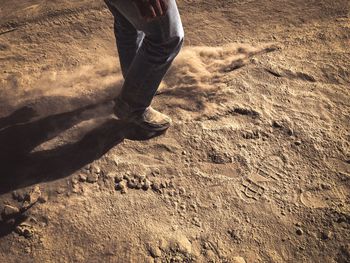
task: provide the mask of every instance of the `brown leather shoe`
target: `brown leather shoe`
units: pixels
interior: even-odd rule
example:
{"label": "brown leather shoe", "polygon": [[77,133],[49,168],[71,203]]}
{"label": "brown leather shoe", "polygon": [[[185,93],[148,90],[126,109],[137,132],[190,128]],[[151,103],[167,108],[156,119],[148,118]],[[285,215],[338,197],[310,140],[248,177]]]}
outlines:
{"label": "brown leather shoe", "polygon": [[134,124],[144,129],[149,131],[153,131],[157,132],[164,131],[169,128],[172,122],[171,118],[164,114],[154,109],[150,106],[143,111],[139,111],[131,112],[130,111],[126,103],[116,99],[114,110],[115,115],[120,119]]}

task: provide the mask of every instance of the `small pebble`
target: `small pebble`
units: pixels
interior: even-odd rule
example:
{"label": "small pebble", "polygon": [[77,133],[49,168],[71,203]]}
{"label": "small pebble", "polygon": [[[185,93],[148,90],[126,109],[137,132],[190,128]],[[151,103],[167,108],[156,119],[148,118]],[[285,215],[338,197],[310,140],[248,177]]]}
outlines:
{"label": "small pebble", "polygon": [[18,201],[21,202],[25,200],[26,194],[22,191],[13,191],[12,195],[13,199]]}
{"label": "small pebble", "polygon": [[162,252],[159,247],[155,246],[150,246],[149,249],[149,251],[152,257],[155,258],[161,257],[162,253]]}
{"label": "small pebble", "polygon": [[95,165],[94,164],[91,168],[91,172],[93,173],[100,174],[101,172],[101,168],[99,166]]}
{"label": "small pebble", "polygon": [[152,184],[152,190],[157,191],[157,193],[160,189],[160,187],[158,183],[154,182]]}
{"label": "small pebble", "polygon": [[5,205],[3,210],[2,212],[2,216],[5,217],[12,217],[18,214],[21,211],[18,208],[10,205]]}
{"label": "small pebble", "polygon": [[201,227],[201,223],[198,217],[194,217],[192,221],[195,226],[200,227]]}
{"label": "small pebble", "polygon": [[149,180],[146,179],[144,182],[142,189],[146,191],[149,189],[151,184]]}
{"label": "small pebble", "polygon": [[303,235],[303,230],[301,228],[297,228],[296,230],[296,234],[300,236]]}
{"label": "small pebble", "polygon": [[146,176],[144,175],[139,175],[138,178],[140,182],[141,180],[141,182],[145,180],[146,178]]}
{"label": "small pebble", "polygon": [[178,191],[179,189],[179,194],[183,195],[187,192],[186,191],[184,187],[179,187]]}
{"label": "small pebble", "polygon": [[98,181],[98,175],[94,173],[90,174],[87,176],[87,182],[90,183],[94,183]]}
{"label": "small pebble", "polygon": [[160,170],[157,168],[155,168],[152,172],[151,174],[156,177],[157,176],[161,175],[160,174]]}
{"label": "small pebble", "polygon": [[73,177],[71,181],[73,185],[78,184],[79,180],[79,178],[77,178]]}
{"label": "small pebble", "polygon": [[321,233],[321,238],[324,240],[328,240],[332,238],[333,234],[331,231],[326,231]]}
{"label": "small pebble", "polygon": [[29,196],[29,203],[32,204],[36,203],[41,195],[41,192],[39,186],[36,186],[30,191]]}
{"label": "small pebble", "polygon": [[34,235],[34,231],[31,226],[25,223],[23,223],[19,225],[15,228],[15,232],[21,236],[24,236],[26,238],[30,238]]}
{"label": "small pebble", "polygon": [[124,181],[122,181],[116,185],[116,190],[120,190],[122,194],[126,194],[127,192],[127,183]]}
{"label": "small pebble", "polygon": [[303,143],[299,140],[297,141],[296,141],[293,143],[297,146],[299,146]]}
{"label": "small pebble", "polygon": [[40,196],[38,200],[38,202],[42,203],[46,203],[48,200],[48,195],[46,194],[44,194]]}
{"label": "small pebble", "polygon": [[127,188],[128,186],[131,190],[132,189],[136,188],[137,183],[136,183],[135,179],[130,179],[127,183]]}
{"label": "small pebble", "polygon": [[84,174],[79,174],[79,181],[84,182],[87,180],[87,176]]}
{"label": "small pebble", "polygon": [[123,176],[119,174],[114,177],[115,181],[115,183],[118,183],[122,181],[123,180]]}

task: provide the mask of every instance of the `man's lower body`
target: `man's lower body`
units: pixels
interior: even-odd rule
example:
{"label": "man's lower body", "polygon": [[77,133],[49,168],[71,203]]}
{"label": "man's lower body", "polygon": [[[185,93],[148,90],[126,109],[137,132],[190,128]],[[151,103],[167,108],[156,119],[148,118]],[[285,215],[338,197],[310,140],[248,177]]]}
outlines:
{"label": "man's lower body", "polygon": [[114,29],[119,56],[124,82],[121,92],[116,99],[115,112],[118,118],[132,122],[147,130],[160,131],[167,129],[170,125],[171,119],[165,115],[155,110],[150,106],[153,98],[163,78],[174,59],[181,49],[184,37],[184,33],[180,17],[175,0],[169,0],[169,6],[167,12],[163,16],[148,20],[142,17],[137,7],[129,0],[104,0],[114,17]]}

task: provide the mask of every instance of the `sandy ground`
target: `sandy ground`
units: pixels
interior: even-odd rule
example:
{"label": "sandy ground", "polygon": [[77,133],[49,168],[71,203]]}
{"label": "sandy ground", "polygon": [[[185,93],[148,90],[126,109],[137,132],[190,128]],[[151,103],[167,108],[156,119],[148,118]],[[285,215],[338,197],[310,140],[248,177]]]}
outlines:
{"label": "sandy ground", "polygon": [[174,124],[165,134],[150,138],[133,127],[118,120],[112,114],[113,101],[122,82],[115,45],[112,17],[102,1],[82,0],[78,1],[2,0],[0,4],[0,163],[0,256],[1,262],[305,262],[350,262],[350,133],[350,25],[349,4],[347,0],[326,1],[188,0],[178,1],[186,34],[185,46],[168,73],[153,103],[154,107],[162,110],[173,118]]}

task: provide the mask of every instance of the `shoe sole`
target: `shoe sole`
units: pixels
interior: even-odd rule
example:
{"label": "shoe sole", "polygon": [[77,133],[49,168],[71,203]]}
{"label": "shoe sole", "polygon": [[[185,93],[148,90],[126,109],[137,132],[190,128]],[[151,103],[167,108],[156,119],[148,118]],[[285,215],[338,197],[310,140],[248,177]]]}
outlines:
{"label": "shoe sole", "polygon": [[170,122],[166,124],[163,125],[165,126],[158,127],[154,127],[147,125],[144,124],[133,120],[128,118],[124,118],[123,119],[122,114],[121,115],[115,107],[114,109],[114,113],[118,119],[122,120],[122,121],[130,123],[135,125],[147,131],[152,132],[161,132],[166,130],[171,126],[172,122]]}
{"label": "shoe sole", "polygon": [[161,132],[167,130],[171,125],[171,123],[169,123],[161,127],[151,127],[148,125],[146,125],[141,123],[130,121],[128,122],[131,123],[145,130],[152,132]]}

